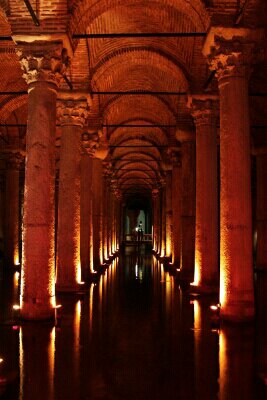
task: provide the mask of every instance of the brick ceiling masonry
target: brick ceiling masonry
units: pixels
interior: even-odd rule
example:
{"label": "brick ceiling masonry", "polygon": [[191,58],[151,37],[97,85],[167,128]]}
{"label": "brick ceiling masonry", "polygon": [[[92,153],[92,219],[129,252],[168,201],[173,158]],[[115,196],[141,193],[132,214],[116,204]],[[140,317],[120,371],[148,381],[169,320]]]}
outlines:
{"label": "brick ceiling masonry", "polygon": [[[12,139],[19,137],[21,146],[25,146],[25,137],[27,118],[27,86],[22,76],[22,70],[15,50],[17,37],[32,37],[41,40],[63,37],[68,44],[68,53],[72,61],[60,88],[67,90],[87,91],[92,99],[87,128],[97,115],[98,129],[102,131],[109,144],[109,152],[106,159],[112,167],[112,178],[125,195],[133,189],[145,194],[161,185],[170,159],[170,148],[179,153],[180,143],[176,138],[176,130],[193,129],[193,121],[187,102],[187,93],[218,93],[217,80],[212,73],[202,52],[207,33],[213,26],[258,29],[266,30],[267,14],[267,0],[76,0],[0,0],[0,118],[1,148],[8,146]],[[267,124],[267,70],[266,41],[255,44],[255,55],[250,80],[250,112],[252,143],[263,143]],[[60,128],[58,127],[56,143],[60,143]],[[28,9],[32,7],[32,15]]]}

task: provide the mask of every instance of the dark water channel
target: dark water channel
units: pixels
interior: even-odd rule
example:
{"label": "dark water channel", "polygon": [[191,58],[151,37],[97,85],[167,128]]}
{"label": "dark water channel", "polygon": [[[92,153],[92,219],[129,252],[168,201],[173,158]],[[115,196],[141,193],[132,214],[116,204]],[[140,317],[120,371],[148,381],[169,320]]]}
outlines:
{"label": "dark water channel", "polygon": [[0,308],[0,359],[0,392],[3,399],[36,400],[86,400],[216,400],[259,400],[267,398],[263,382],[267,372],[267,353],[266,338],[267,274],[263,273],[256,278],[257,310],[257,319],[254,326],[224,326],[219,329],[212,324],[210,307],[217,299],[193,297],[175,281],[156,259],[142,252],[138,254],[128,249],[125,255],[115,260],[97,284],[92,284],[85,296],[57,296],[57,303],[62,304],[56,326],[45,323],[19,325],[14,319],[16,311],[12,311],[12,305],[18,302],[18,274],[6,279],[1,275]]}

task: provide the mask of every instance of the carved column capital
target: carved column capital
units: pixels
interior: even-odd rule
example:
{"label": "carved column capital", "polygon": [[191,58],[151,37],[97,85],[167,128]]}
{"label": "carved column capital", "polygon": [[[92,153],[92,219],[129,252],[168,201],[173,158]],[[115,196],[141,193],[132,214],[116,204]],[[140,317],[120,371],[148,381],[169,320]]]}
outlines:
{"label": "carved column capital", "polygon": [[99,136],[97,132],[92,133],[86,132],[84,132],[81,137],[82,147],[83,151],[87,153],[89,156],[93,157],[95,152],[99,146]]}
{"label": "carved column capital", "polygon": [[195,126],[206,125],[213,125],[216,123],[216,119],[218,107],[218,103],[217,96],[198,95],[193,95],[188,97],[188,104],[187,104],[190,109],[195,122]]}
{"label": "carved column capital", "polygon": [[57,115],[59,122],[61,126],[68,125],[74,125],[82,127],[85,125],[85,122],[88,115],[88,108],[87,99],[83,95],[79,96],[72,96],[72,92],[68,94],[70,95],[62,97],[59,93],[59,98],[57,104]]}
{"label": "carved column capital", "polygon": [[260,42],[264,36],[264,31],[260,29],[230,28],[220,27],[212,27],[209,32],[206,39],[203,50],[203,54],[206,56],[211,70],[215,70],[218,80],[233,76],[249,77],[251,70],[251,65],[254,55],[254,48],[257,42]]}
{"label": "carved column capital", "polygon": [[37,82],[47,82],[52,83],[59,87],[60,82],[70,63],[70,60],[67,54],[67,50],[62,47],[62,42],[58,41],[53,42],[45,41],[36,41],[32,42],[21,42],[17,43],[16,50],[23,72],[23,77],[28,85]]}

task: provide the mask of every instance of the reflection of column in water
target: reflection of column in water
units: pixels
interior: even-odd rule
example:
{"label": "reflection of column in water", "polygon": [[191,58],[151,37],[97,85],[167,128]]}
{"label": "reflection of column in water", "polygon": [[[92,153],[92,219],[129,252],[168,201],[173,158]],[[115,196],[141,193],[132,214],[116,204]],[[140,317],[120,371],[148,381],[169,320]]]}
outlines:
{"label": "reflection of column in water", "polygon": [[89,332],[90,336],[92,332],[93,313],[93,293],[95,285],[94,283],[91,283],[89,290]]}
{"label": "reflection of column in water", "polygon": [[54,398],[54,376],[55,354],[55,329],[48,326],[27,325],[20,328],[19,341],[19,357],[20,383],[19,400],[30,400],[32,399],[45,400]]}
{"label": "reflection of column in water", "polygon": [[253,369],[254,365],[253,361],[254,345],[254,335],[253,328],[243,327],[232,327],[225,327],[220,331],[219,340],[219,400],[226,400],[232,399],[237,400],[254,400],[254,395],[253,380],[254,374]]}
{"label": "reflection of column in water", "polygon": [[81,313],[81,302],[79,299],[76,303],[75,307],[74,322],[74,350],[73,354],[74,360],[74,368],[75,378],[74,378],[77,382],[79,374],[80,354],[80,333]]}
{"label": "reflection of column in water", "polygon": [[169,315],[170,317],[171,310],[173,291],[173,277],[168,274],[166,274],[166,280],[165,287],[166,293],[165,291],[166,297],[166,310],[167,316]]}
{"label": "reflection of column in water", "polygon": [[192,301],[194,309],[194,349],[195,371],[195,378],[197,399],[215,399],[217,394],[218,388],[217,380],[218,378],[218,334],[211,331],[210,326],[210,322],[208,308],[204,308],[204,304],[196,299]]}

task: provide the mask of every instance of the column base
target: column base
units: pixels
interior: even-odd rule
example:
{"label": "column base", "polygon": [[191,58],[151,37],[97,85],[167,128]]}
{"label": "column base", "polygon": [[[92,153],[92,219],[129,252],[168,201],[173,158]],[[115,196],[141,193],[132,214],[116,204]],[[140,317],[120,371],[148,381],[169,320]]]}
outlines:
{"label": "column base", "polygon": [[26,302],[22,300],[22,305],[20,310],[19,317],[24,320],[31,320],[36,321],[47,320],[51,320],[55,319],[55,308],[51,306],[51,304],[47,305],[36,301],[36,303],[30,302]]}
{"label": "column base", "polygon": [[242,323],[251,322],[254,320],[255,316],[255,312],[254,303],[245,301],[243,302],[237,302],[235,303],[233,302],[225,306],[220,309],[220,318],[224,321],[226,321],[236,323]]}

